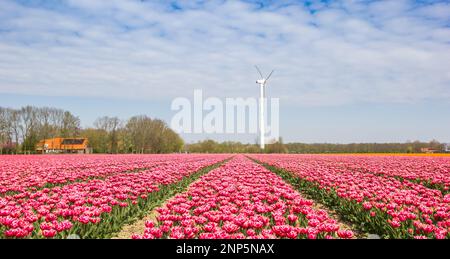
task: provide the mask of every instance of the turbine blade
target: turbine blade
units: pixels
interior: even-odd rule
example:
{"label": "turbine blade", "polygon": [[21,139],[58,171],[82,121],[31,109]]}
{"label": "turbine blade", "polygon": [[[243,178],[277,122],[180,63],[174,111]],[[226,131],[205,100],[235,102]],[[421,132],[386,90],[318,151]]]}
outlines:
{"label": "turbine blade", "polygon": [[273,69],[266,79],[266,81],[269,79],[274,71]]}
{"label": "turbine blade", "polygon": [[259,67],[255,65],[256,70],[257,70],[261,77],[261,79],[264,78],[259,68],[257,68]]}

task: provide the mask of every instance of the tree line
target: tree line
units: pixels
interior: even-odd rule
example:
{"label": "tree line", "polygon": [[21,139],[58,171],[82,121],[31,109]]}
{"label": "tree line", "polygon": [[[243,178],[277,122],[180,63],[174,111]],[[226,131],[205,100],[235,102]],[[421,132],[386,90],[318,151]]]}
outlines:
{"label": "tree line", "polygon": [[415,142],[408,141],[405,143],[355,143],[343,144],[321,143],[310,144],[300,143],[290,143],[285,145],[290,153],[421,153],[423,148],[427,148],[441,152],[444,150],[444,144],[439,142],[435,140],[431,140],[430,142],[413,141]]}
{"label": "tree line", "polygon": [[303,143],[283,143],[281,138],[277,141],[266,145],[265,149],[261,150],[257,144],[247,144],[229,141],[220,143],[213,140],[206,140],[195,143],[185,144],[182,138],[170,128],[164,121],[144,115],[134,116],[126,120],[122,120],[117,117],[110,117],[106,116],[96,119],[92,127],[81,128],[80,118],[65,110],[48,107],[25,106],[19,109],[4,108],[0,106],[0,154],[33,153],[39,140],[57,137],[69,138],[74,137],[87,137],[94,153],[169,153],[178,152],[201,153],[329,153],[418,153],[422,152],[422,147],[440,151],[444,149],[444,145],[435,140],[429,142],[411,141],[404,143],[357,143],[345,144],[315,143],[311,144]]}
{"label": "tree line", "polygon": [[98,118],[94,123],[94,127],[82,128],[79,117],[75,116],[71,112],[60,109],[48,107],[41,107],[27,106],[19,109],[6,108],[0,107],[0,154],[33,153],[37,144],[40,140],[58,137],[68,138],[75,137],[86,137],[89,141],[89,145],[93,150],[94,153],[169,153],[182,151],[183,145],[183,141],[179,135],[169,128],[164,121],[157,119],[153,119],[144,115],[134,116],[126,120],[122,120],[117,117],[110,117],[106,116]]}
{"label": "tree line", "polygon": [[94,153],[166,153],[181,152],[184,144],[183,139],[176,133],[163,121],[159,119],[153,119],[143,114],[138,116],[134,116],[125,121],[121,120],[117,117],[110,117],[106,116],[98,118],[94,123],[94,127],[84,129],[81,135],[88,138]]}
{"label": "tree line", "polygon": [[191,144],[186,144],[185,148],[188,152],[197,153],[281,153],[309,153],[313,154],[328,153],[421,153],[423,148],[427,148],[441,152],[444,150],[444,144],[434,140],[429,142],[411,141],[404,143],[358,143],[342,144],[320,143],[314,143],[310,144],[304,143],[288,143],[284,144],[281,139],[271,144],[267,144],[264,150],[262,152],[257,144],[243,144],[239,142],[224,142],[220,143],[213,140],[206,140]]}
{"label": "tree line", "polygon": [[283,143],[281,139],[278,141],[271,144],[266,144],[263,152],[260,148],[258,144],[244,144],[240,142],[236,142],[228,141],[219,143],[213,140],[208,139],[196,143],[186,144],[185,147],[185,151],[191,153],[288,153],[288,149],[286,147]]}

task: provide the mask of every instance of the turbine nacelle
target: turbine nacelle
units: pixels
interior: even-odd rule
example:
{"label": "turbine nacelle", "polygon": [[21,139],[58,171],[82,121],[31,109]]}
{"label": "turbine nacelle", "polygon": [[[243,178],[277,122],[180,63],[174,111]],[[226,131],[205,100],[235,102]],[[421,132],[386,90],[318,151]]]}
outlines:
{"label": "turbine nacelle", "polygon": [[266,77],[263,76],[259,68],[255,65],[255,67],[257,71],[261,77],[260,79],[256,81],[257,84],[264,85],[266,84],[268,80],[271,76],[274,71],[273,69],[270,74]]}
{"label": "turbine nacelle", "polygon": [[266,79],[260,79],[256,81],[257,84],[264,85],[266,83]]}

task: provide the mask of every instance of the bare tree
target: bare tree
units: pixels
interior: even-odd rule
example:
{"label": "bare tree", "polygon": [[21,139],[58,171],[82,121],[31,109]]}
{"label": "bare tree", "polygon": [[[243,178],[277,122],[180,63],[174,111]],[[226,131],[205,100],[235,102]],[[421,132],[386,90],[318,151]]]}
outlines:
{"label": "bare tree", "polygon": [[10,117],[9,117],[11,125],[11,130],[12,134],[14,137],[14,143],[16,146],[15,151],[17,154],[20,138],[20,132],[24,131],[22,130],[23,127],[20,121],[20,111],[18,110],[11,110]]}
{"label": "bare tree", "polygon": [[34,126],[37,124],[36,117],[36,110],[34,107],[30,106],[25,106],[27,107],[21,107],[19,115],[20,119],[20,123],[22,124],[21,130],[22,138],[23,143],[22,148],[24,152],[28,152],[32,148],[31,145],[35,132]]}
{"label": "bare tree", "polygon": [[6,108],[0,107],[0,154],[3,154],[3,149],[5,145],[8,141],[8,139],[10,136],[9,131],[8,133],[9,125],[8,116],[8,112]]}
{"label": "bare tree", "polygon": [[109,118],[110,140],[111,138],[111,152],[113,153],[117,153],[118,151],[118,131],[121,126],[121,122],[119,118],[117,117],[111,117],[113,118]]}
{"label": "bare tree", "polygon": [[60,131],[61,137],[74,137],[78,135],[80,130],[80,119],[69,112],[65,111],[62,116],[61,123]]}
{"label": "bare tree", "polygon": [[183,144],[183,142],[180,137],[167,126],[166,123],[161,120],[155,119],[153,120],[146,116],[134,116],[128,120],[126,127],[126,131],[128,135],[134,151],[140,153],[159,153],[176,152],[180,151]]}
{"label": "bare tree", "polygon": [[39,130],[39,139],[47,139],[53,136],[54,128],[55,127],[52,127],[50,119],[51,113],[52,108],[46,107],[41,107],[43,108],[38,108],[37,117],[37,119],[39,127],[38,132]]}
{"label": "bare tree", "polygon": [[117,153],[118,151],[118,139],[119,141],[118,133],[122,126],[122,124],[121,120],[117,117],[112,117],[104,116],[99,118],[94,122],[94,126],[98,129],[103,131],[107,133],[108,145],[108,149],[110,153]]}

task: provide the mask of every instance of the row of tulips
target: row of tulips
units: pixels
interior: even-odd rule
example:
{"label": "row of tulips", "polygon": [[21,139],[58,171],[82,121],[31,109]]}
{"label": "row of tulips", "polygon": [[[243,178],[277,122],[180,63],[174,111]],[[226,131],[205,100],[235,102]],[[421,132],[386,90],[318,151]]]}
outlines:
{"label": "row of tulips", "polygon": [[[331,207],[341,213],[342,217],[359,225],[361,230],[378,234],[386,238],[437,238],[441,239],[450,237],[450,194],[444,195],[438,190],[428,188],[422,185],[409,181],[401,181],[393,177],[388,177],[349,168],[338,163],[331,163],[320,156],[315,160],[308,156],[305,160],[303,155],[252,155],[251,157],[266,164],[270,169],[282,175],[285,179],[304,191],[312,197]],[[365,157],[352,158],[355,159],[365,159]],[[395,165],[390,170],[396,170]]]}
{"label": "row of tulips", "polygon": [[194,238],[205,239],[241,239],[308,238],[312,239],[321,238],[353,238],[352,230],[341,229],[338,223],[329,217],[326,211],[313,209],[313,201],[304,198],[280,177],[243,156],[237,156],[227,163],[203,176],[189,187],[188,191],[177,195],[169,201],[164,206],[157,209],[158,215],[156,221],[147,221],[144,233],[136,233],[131,236],[135,239],[152,239],[157,238],[190,239]]}
{"label": "row of tulips", "polygon": [[162,164],[156,167],[131,174],[127,173],[114,174],[103,179],[96,179],[84,182],[78,182],[30,192],[30,191],[0,197],[0,229],[4,237],[14,237],[19,238],[30,237],[34,238],[47,237],[55,237],[62,238],[74,233],[84,238],[93,238],[106,237],[119,229],[129,219],[143,213],[148,209],[162,201],[167,197],[187,186],[200,173],[204,173],[205,167],[213,165],[225,159],[227,155],[197,155],[176,163],[171,163],[173,156],[168,155],[167,159],[170,163]]}
{"label": "row of tulips", "polygon": [[92,179],[107,177],[116,174],[126,172],[133,172],[151,168],[157,165],[169,163],[176,163],[188,160],[196,160],[197,158],[181,154],[174,155],[122,155],[118,156],[112,155],[65,155],[25,156],[2,156],[0,170],[0,195],[7,195],[20,193],[30,191],[35,191],[47,187],[57,186],[78,181],[86,181]]}
{"label": "row of tulips", "polygon": [[375,174],[388,177],[394,177],[401,180],[408,180],[428,186],[426,187],[437,189],[444,193],[448,193],[450,188],[450,157],[446,156],[391,156],[357,155],[316,156],[302,156],[302,160],[309,160],[318,161],[345,169],[349,169],[361,172]]}

